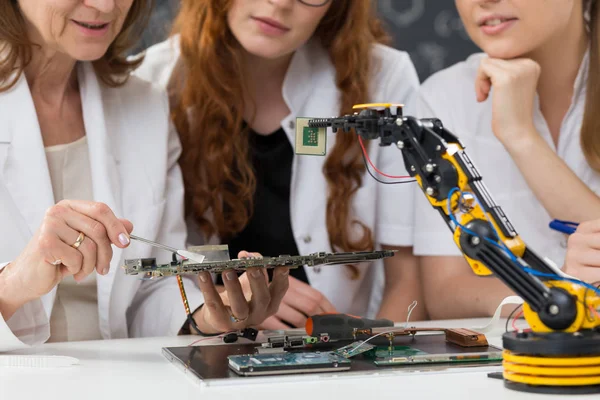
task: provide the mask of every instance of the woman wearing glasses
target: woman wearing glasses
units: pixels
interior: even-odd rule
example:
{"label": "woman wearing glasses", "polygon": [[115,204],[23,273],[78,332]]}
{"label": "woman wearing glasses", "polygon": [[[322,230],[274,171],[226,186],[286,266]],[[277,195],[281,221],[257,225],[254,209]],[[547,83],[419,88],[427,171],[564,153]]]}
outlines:
{"label": "woman wearing glasses", "polygon": [[[366,316],[382,316],[398,320],[406,317],[406,306],[421,297],[416,265],[412,255],[412,185],[382,185],[367,175],[361,149],[355,135],[330,132],[327,139],[328,153],[326,157],[296,157],[293,148],[296,116],[322,117],[351,112],[354,104],[379,101],[390,101],[407,104],[410,111],[419,80],[407,54],[384,46],[385,34],[374,14],[371,0],[189,0],[182,2],[173,38],[148,50],[145,62],[138,72],[144,78],[168,85],[173,119],[180,135],[184,150],[180,161],[185,179],[190,237],[195,244],[221,241],[229,244],[232,255],[242,248],[252,248],[264,255],[305,254],[321,251],[356,251],[386,247],[400,250],[396,256],[381,263],[317,269],[303,268],[290,272],[289,289],[276,315],[266,320],[261,327],[271,329],[303,326],[308,315],[336,311]],[[367,153],[375,165],[393,175],[405,175],[401,154],[394,148],[381,148],[370,142]],[[237,276],[223,276],[225,288],[240,285]],[[202,307],[207,321],[212,321],[213,304]],[[232,308],[236,318],[245,319],[248,310]],[[214,323],[214,332],[228,330],[229,326]],[[420,306],[413,315],[424,317]]]}

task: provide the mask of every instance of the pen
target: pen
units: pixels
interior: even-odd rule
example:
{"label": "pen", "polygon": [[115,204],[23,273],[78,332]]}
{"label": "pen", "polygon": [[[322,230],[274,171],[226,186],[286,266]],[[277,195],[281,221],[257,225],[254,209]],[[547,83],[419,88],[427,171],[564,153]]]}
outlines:
{"label": "pen", "polygon": [[555,219],[550,222],[549,227],[554,230],[568,235],[573,234],[576,230],[579,224],[579,223],[574,222]]}

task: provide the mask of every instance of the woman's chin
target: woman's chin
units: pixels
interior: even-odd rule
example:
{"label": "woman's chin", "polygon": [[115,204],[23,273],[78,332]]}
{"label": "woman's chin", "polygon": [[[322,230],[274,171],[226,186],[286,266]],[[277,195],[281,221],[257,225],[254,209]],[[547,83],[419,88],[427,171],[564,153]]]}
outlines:
{"label": "woman's chin", "polygon": [[107,50],[103,45],[102,48],[95,49],[93,48],[81,48],[73,49],[66,52],[73,59],[78,61],[89,62],[96,61],[102,58],[106,53]]}
{"label": "woman's chin", "polygon": [[269,60],[275,60],[288,55],[293,52],[286,46],[282,46],[280,47],[272,44],[268,45],[264,43],[244,43],[244,49],[250,54],[256,57]]}
{"label": "woman's chin", "polygon": [[528,52],[524,49],[520,49],[519,46],[509,43],[496,43],[482,46],[482,50],[491,58],[504,59],[512,59],[521,57]]}

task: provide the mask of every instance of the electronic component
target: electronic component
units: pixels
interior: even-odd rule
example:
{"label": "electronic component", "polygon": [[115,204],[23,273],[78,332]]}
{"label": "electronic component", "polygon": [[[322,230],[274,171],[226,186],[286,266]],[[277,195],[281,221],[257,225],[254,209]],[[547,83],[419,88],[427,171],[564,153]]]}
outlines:
{"label": "electronic component", "polygon": [[327,334],[321,334],[318,336],[305,336],[304,339],[304,343],[305,345],[321,343],[327,343],[331,341],[331,337]]}
{"label": "electronic component", "polygon": [[238,338],[238,333],[234,332],[230,332],[230,333],[225,334],[222,339],[224,343],[233,343],[237,342]]}
{"label": "electronic component", "polygon": [[326,334],[333,340],[354,339],[354,329],[361,329],[379,327],[394,327],[393,321],[385,319],[374,320],[370,319],[362,318],[346,314],[333,314],[321,314],[312,316],[308,318],[305,327],[307,334],[311,336],[317,336],[322,334]]}
{"label": "electronic component", "polygon": [[334,353],[339,355],[345,358],[350,358],[355,356],[369,351],[377,347],[367,342],[362,341],[358,341],[351,344],[347,345],[335,350]]}
{"label": "electronic component", "polygon": [[236,355],[228,356],[229,367],[238,374],[246,376],[263,375],[294,374],[298,373],[340,371],[349,370],[351,365],[349,360],[331,352],[291,353],[286,352],[278,354],[266,354]]}
{"label": "electronic component", "polygon": [[320,155],[322,156],[326,154],[326,146],[327,128],[311,127],[308,124],[309,118],[296,118],[296,132],[295,139],[296,137],[295,150],[296,154],[313,155]]}
{"label": "electronic component", "polygon": [[237,259],[225,261],[215,261],[199,263],[195,263],[189,260],[175,260],[168,264],[157,264],[155,258],[130,259],[125,261],[124,269],[126,275],[134,275],[143,274],[145,278],[152,278],[175,275],[190,274],[196,274],[203,272],[221,273],[227,270],[243,271],[251,267],[266,268],[285,267],[296,268],[303,266],[313,267],[319,265],[343,265],[361,262],[368,262],[393,256],[396,252],[392,250],[377,251],[328,253],[323,252],[302,256],[281,255],[277,257],[251,258]]}
{"label": "electronic component", "polygon": [[236,343],[239,337],[247,339],[253,341],[255,341],[258,335],[258,330],[251,328],[246,328],[240,331],[230,332],[224,335],[222,339],[224,343]]}
{"label": "electronic component", "polygon": [[468,329],[462,328],[456,329],[448,329],[445,331],[446,339],[448,342],[456,344],[463,347],[475,347],[488,346],[488,342],[484,334],[479,333]]}
{"label": "electronic component", "polygon": [[264,343],[265,347],[276,348],[285,348],[286,346],[286,337],[284,336],[280,336],[278,337],[274,337],[268,338],[268,339],[267,343]]}
{"label": "electronic component", "polygon": [[253,328],[246,328],[242,330],[241,333],[240,337],[253,341],[255,341],[258,335],[258,330]]}
{"label": "electronic component", "polygon": [[280,336],[272,336],[267,338],[267,342],[263,343],[261,347],[270,348],[285,348],[283,349],[301,348],[309,345],[321,343],[327,343],[330,341],[330,337],[326,334],[323,334],[317,337],[297,335],[293,336],[284,335]]}
{"label": "electronic component", "polygon": [[261,346],[262,347],[256,347],[255,349],[255,353],[258,354],[277,354],[286,352],[286,351],[283,347],[279,347],[277,348]]}

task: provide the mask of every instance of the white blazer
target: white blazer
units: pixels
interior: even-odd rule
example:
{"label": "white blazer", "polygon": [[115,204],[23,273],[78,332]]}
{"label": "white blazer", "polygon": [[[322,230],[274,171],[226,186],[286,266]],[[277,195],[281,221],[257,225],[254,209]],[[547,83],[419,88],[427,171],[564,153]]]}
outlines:
{"label": "white blazer", "polygon": [[[291,113],[280,123],[293,146],[295,144],[295,117],[331,117],[340,113],[339,92],[335,84],[335,70],[326,51],[315,41],[311,41],[294,54],[284,82],[283,96]],[[321,251],[331,252],[326,224],[327,183],[322,171],[325,157],[311,156],[294,156],[290,200],[292,228],[300,254],[308,254]],[[382,185],[365,173],[362,186],[353,199],[353,213],[367,226],[372,229],[377,246],[383,245],[412,246],[413,224],[413,184],[401,185]],[[381,302],[384,283],[383,262],[359,264],[360,278],[352,281],[346,268],[339,266],[323,268],[305,268],[311,286],[322,292],[341,312],[373,317],[377,312]],[[371,55],[374,69],[371,79],[372,95],[364,101],[403,103],[407,105],[407,113],[413,114],[415,98],[419,83],[415,69],[407,53],[379,45],[374,47]],[[178,37],[151,47],[146,53],[146,60],[135,73],[143,78],[166,86],[179,56]],[[406,175],[401,153],[395,146],[383,148],[373,142],[369,149],[372,161],[384,172],[394,175]],[[336,137],[330,130],[327,139],[328,151],[334,145]],[[194,230],[190,225],[189,234],[193,242]],[[205,240],[197,237],[196,242],[201,243]]]}
{"label": "white blazer", "polygon": [[[168,116],[168,101],[164,92],[135,77],[122,88],[109,88],[100,84],[91,64],[83,62],[78,68],[84,122],[89,145],[94,200],[106,203],[118,216],[131,219],[136,235],[174,246],[185,245],[186,230],[183,214],[183,186],[177,160],[180,153],[180,143],[170,127]],[[22,251],[40,225],[46,210],[55,203],[43,144],[35,109],[26,79],[22,76],[16,86],[0,95],[0,260],[1,269]],[[146,245],[134,241],[125,251],[112,246],[114,253],[109,275],[97,277],[99,319],[102,336],[107,339],[141,336],[175,335],[186,319],[176,280],[170,279],[143,281],[133,276],[126,276],[121,267],[125,258],[156,257],[161,261],[171,259],[168,253],[155,251]],[[50,336],[49,323],[56,292],[56,287],[50,293],[25,305],[7,321],[0,315],[0,352],[12,350],[43,343]],[[192,280],[186,280],[186,289],[193,308],[202,303],[201,293]]]}

